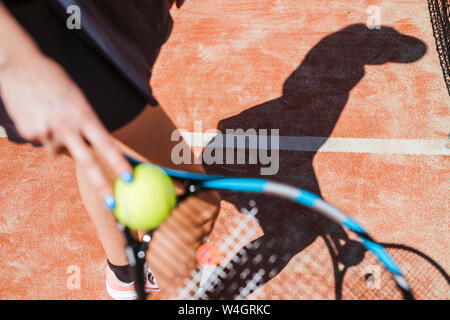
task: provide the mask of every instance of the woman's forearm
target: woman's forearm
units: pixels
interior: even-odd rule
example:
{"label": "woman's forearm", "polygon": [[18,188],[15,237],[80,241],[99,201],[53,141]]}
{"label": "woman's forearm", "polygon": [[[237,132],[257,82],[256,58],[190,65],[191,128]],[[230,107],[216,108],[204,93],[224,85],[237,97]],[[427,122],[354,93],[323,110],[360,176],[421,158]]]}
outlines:
{"label": "woman's forearm", "polygon": [[13,17],[3,3],[0,0],[0,72],[10,65],[13,64],[26,64],[27,61],[33,60],[34,57],[41,55],[39,48],[34,41]]}

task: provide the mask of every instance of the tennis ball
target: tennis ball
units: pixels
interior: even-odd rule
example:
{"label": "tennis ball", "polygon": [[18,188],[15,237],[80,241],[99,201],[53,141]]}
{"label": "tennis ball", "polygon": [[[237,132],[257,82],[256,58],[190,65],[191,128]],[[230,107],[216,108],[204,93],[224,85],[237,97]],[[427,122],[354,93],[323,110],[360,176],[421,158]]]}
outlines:
{"label": "tennis ball", "polygon": [[148,164],[140,164],[134,168],[134,181],[128,184],[119,179],[115,181],[114,187],[114,191],[116,199],[116,206],[114,213],[118,221],[133,230],[146,231],[155,229],[163,223],[169,216],[176,203],[176,194],[175,187],[170,177],[160,168],[154,165]]}

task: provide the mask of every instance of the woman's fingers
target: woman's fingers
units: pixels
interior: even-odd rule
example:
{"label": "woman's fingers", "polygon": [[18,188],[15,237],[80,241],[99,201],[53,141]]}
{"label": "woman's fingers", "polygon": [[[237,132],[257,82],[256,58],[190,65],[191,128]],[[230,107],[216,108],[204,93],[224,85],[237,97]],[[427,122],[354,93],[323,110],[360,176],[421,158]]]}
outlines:
{"label": "woman's fingers", "polygon": [[115,144],[107,131],[100,122],[94,118],[90,118],[90,120],[85,123],[83,127],[83,133],[93,147],[103,158],[118,177],[120,176],[125,183],[131,183],[133,179],[131,166]]}
{"label": "woman's fingers", "polygon": [[115,205],[114,197],[112,195],[112,189],[102,171],[94,156],[89,148],[89,147],[80,134],[70,133],[65,138],[65,144],[72,156],[79,164],[84,173],[91,183],[98,191],[105,201],[105,205],[110,209],[114,209]]}
{"label": "woman's fingers", "polygon": [[[58,153],[66,148],[84,171],[84,173],[101,196],[105,197],[110,208],[114,206],[112,194],[112,184],[107,181],[107,170],[103,170],[102,161],[94,156],[98,154],[101,155],[114,172],[114,179],[122,175],[126,181],[132,181],[131,168],[115,145],[82,92],[63,69],[54,61],[38,53],[32,59],[24,64],[11,65],[1,78],[2,99],[9,114],[14,121],[22,136],[28,140],[40,143],[52,154]],[[94,153],[89,144],[93,145],[97,152]]]}
{"label": "woman's fingers", "polygon": [[44,148],[49,154],[53,155],[57,155],[57,152],[60,147],[55,142],[50,140],[51,139],[41,139],[40,142]]}

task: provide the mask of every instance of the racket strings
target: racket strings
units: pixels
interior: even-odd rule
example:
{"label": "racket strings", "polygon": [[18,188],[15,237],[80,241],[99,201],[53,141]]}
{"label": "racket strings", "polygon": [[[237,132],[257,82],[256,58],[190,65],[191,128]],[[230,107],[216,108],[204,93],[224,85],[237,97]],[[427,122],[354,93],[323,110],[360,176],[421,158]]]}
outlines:
{"label": "racket strings", "polygon": [[282,248],[285,244],[275,238],[265,237],[254,215],[247,211],[245,215],[239,214],[225,220],[219,218],[208,241],[216,244],[225,255],[219,266],[198,266],[197,270],[192,270],[189,278],[185,279],[183,286],[179,288],[175,299],[332,299],[334,295],[334,282],[332,260],[323,239],[319,238],[310,246],[293,257]]}
{"label": "racket strings", "polygon": [[[196,246],[177,247],[177,252],[173,248],[173,242],[193,242],[183,236],[185,229],[196,228],[209,219],[198,216],[185,219],[188,212],[193,211],[188,197],[174,213],[173,219],[162,226],[159,231],[165,235],[158,243],[151,243],[155,251],[150,255],[150,261],[159,261],[154,270],[162,290],[161,298],[194,300],[203,299],[369,299],[402,299],[402,296],[390,274],[371,252],[364,251],[361,257],[355,237],[351,233],[349,239],[340,235],[337,240],[329,235],[323,237],[319,236],[308,246],[293,256],[284,249],[287,244],[280,238],[264,234],[254,211],[246,209],[243,213],[228,212],[219,216],[207,241],[218,246],[223,256],[219,266],[207,266],[195,263]],[[435,299],[450,298],[448,275],[438,268],[431,268],[427,260],[410,252],[389,247],[388,251],[399,265],[418,299]],[[173,262],[173,270],[170,277],[162,276],[173,258],[180,255],[186,259]],[[332,225],[324,229],[331,234],[334,230]],[[354,248],[347,253],[345,248]],[[193,263],[184,263],[184,261],[194,261]]]}
{"label": "racket strings", "polygon": [[218,207],[216,202],[211,201],[215,196],[213,192],[205,192],[194,196],[188,197],[179,203],[177,207],[173,210],[169,219],[154,232],[147,254],[147,260],[154,274],[161,289],[160,296],[163,299],[172,299],[178,295],[178,288],[186,287],[186,279],[190,279],[194,273],[199,271],[196,262],[196,251],[200,244],[204,242],[205,237],[210,234],[213,224],[218,213]]}
{"label": "racket strings", "polygon": [[[330,235],[319,236],[308,246],[294,255],[284,249],[286,245],[281,238],[264,234],[255,215],[246,210],[245,214],[228,212],[218,218],[208,241],[218,246],[223,255],[220,265],[207,266],[198,264],[194,266],[181,268],[179,274],[182,279],[168,298],[177,299],[340,299],[403,299],[402,295],[390,273],[371,252],[365,250],[354,235],[350,233],[348,237],[339,236],[337,240]],[[387,247],[388,251],[403,271],[418,299],[436,299],[449,298],[448,274],[433,266],[425,259],[406,251]]]}
{"label": "racket strings", "polygon": [[[197,195],[182,200],[169,221],[156,232],[165,236],[155,243],[151,243],[154,249],[149,261],[159,260],[153,269],[163,290],[162,297],[176,299],[352,299],[402,299],[402,296],[390,274],[371,252],[361,251],[361,246],[354,235],[349,237],[338,231],[343,229],[319,218],[313,220],[314,214],[299,216],[316,235],[313,241],[293,255],[291,251],[285,249],[292,244],[285,242],[288,237],[291,242],[311,235],[289,232],[295,236],[287,237],[265,234],[259,225],[254,204],[250,205],[251,209],[238,213],[232,210],[226,215],[227,219],[218,218],[207,240],[218,247],[223,255],[219,265],[212,266],[195,263],[197,243],[209,233],[215,214],[193,215],[189,212],[210,212],[190,206],[192,199],[198,199]],[[397,248],[388,248],[388,251],[399,265],[418,299],[435,299],[450,298],[448,275],[441,269],[437,268],[422,256]],[[197,236],[185,230],[203,230]],[[172,268],[170,276],[164,277],[163,273]],[[170,268],[161,261],[174,262]],[[128,212],[128,203],[124,200],[124,209]],[[182,255],[184,259],[171,259]]]}
{"label": "racket strings", "polygon": [[[404,246],[394,245],[394,247],[385,246],[389,253],[402,269],[404,276],[410,285],[416,299],[450,299],[450,287],[448,275],[436,262],[423,257],[423,255],[415,250],[399,249]],[[369,299],[373,300],[378,299],[401,299],[403,298],[390,274],[369,251],[362,263],[347,271],[343,282],[342,299]],[[367,290],[355,290],[355,287],[363,287],[367,287]]]}
{"label": "racket strings", "polygon": [[410,284],[416,299],[450,299],[450,283],[449,276],[443,267],[436,261],[429,257],[424,253],[412,248],[406,246],[386,244],[387,250],[400,265],[403,266],[403,271],[407,280]]}

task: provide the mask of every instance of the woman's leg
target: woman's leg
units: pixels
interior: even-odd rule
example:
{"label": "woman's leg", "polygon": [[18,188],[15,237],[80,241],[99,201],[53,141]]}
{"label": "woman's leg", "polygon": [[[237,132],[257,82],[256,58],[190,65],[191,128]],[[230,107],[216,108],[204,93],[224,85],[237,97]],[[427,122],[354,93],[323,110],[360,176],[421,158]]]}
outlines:
{"label": "woman's leg", "polygon": [[113,264],[119,266],[123,266],[128,264],[127,258],[124,250],[123,249],[125,245],[124,239],[117,227],[117,223],[111,211],[106,208],[103,201],[96,195],[96,191],[89,181],[77,165],[77,180],[82,200],[87,211],[97,231],[99,237],[108,259]]}
{"label": "woman's leg", "polygon": [[[211,230],[218,211],[219,198],[216,193],[211,192],[201,197],[195,197],[184,203],[174,211],[168,221],[155,232],[148,253],[149,263],[163,290],[165,282],[174,281],[174,273],[187,272],[195,266],[195,251]],[[153,108],[148,106],[136,119],[114,133],[117,142],[126,153],[141,159],[165,166],[193,172],[204,172],[202,166],[193,164],[174,165],[171,159],[172,148],[180,142],[171,142],[171,134],[176,128],[161,107]],[[127,261],[124,250],[124,241],[122,235],[117,228],[115,220],[112,213],[104,208],[102,201],[95,196],[95,191],[81,172],[78,169],[78,181],[82,198],[96,228],[106,253],[108,260],[114,265],[127,265]],[[165,291],[168,296],[173,293]]]}

